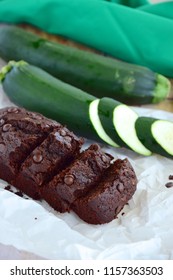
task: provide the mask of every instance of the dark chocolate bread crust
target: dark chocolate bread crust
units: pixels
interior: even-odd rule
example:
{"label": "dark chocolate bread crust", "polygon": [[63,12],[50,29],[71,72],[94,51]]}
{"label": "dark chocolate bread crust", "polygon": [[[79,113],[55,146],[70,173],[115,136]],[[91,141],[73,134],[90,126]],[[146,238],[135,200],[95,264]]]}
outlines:
{"label": "dark chocolate bread crust", "polygon": [[101,224],[109,222],[114,219],[135,192],[137,183],[136,175],[128,159],[112,161],[113,157],[102,150],[99,145],[94,144],[84,151],[79,153],[84,140],[79,138],[66,128],[60,124],[45,117],[37,113],[29,112],[24,109],[16,107],[10,107],[0,110],[0,178],[13,185],[34,199],[44,199],[55,209],[60,212],[69,212],[72,210],[82,219],[88,223],[95,224]]}

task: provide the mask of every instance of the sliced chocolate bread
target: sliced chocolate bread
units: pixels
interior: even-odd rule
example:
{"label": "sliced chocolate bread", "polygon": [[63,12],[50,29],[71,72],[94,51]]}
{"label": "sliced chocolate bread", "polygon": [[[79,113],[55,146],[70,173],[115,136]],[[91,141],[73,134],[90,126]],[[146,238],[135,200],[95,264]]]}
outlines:
{"label": "sliced chocolate bread", "polygon": [[134,171],[130,163],[127,159],[122,160],[118,159],[106,170],[104,175],[100,183],[90,190],[87,194],[80,198],[75,200],[75,201],[71,207],[77,214],[80,218],[88,223],[95,224],[100,224],[107,223],[113,220],[133,195],[136,189],[137,179]]}
{"label": "sliced chocolate bread", "polygon": [[99,145],[94,144],[84,151],[80,153],[80,149],[83,143],[83,139],[79,138],[62,125],[39,114],[27,111],[17,107],[11,107],[0,110],[0,178],[15,186],[26,194],[35,199],[43,198],[56,210],[60,212],[64,212],[72,210],[82,219],[88,223],[95,224],[100,224],[109,222],[114,219],[135,192],[137,181],[135,173],[130,163],[127,159],[122,160],[118,159],[112,163],[113,157],[102,150]]}
{"label": "sliced chocolate bread", "polygon": [[31,197],[35,199],[40,199],[40,187],[44,184],[50,181],[54,175],[58,173],[65,167],[70,164],[73,159],[78,155],[82,144],[83,144],[83,140],[75,135],[66,128],[60,127],[62,128],[56,129],[52,132],[49,135],[40,145],[33,150],[23,163],[15,180],[14,185],[21,190]]}
{"label": "sliced chocolate bread", "polygon": [[[69,205],[68,212],[70,209],[70,205],[78,198],[85,194],[93,187],[98,184],[102,176],[104,171],[108,168],[113,157],[107,154],[102,151],[99,145],[93,144],[86,150],[81,153],[79,157],[74,160],[70,165],[70,166],[65,169],[56,176],[46,185],[41,189],[41,194],[42,198],[46,200],[49,204],[51,206],[56,210],[62,212],[67,211],[67,205]],[[66,208],[60,202],[66,202]]]}

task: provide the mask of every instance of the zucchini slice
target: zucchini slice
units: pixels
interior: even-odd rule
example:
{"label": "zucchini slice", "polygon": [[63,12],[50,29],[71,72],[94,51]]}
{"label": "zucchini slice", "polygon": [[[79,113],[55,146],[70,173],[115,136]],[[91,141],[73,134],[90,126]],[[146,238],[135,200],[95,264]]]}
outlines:
{"label": "zucchini slice", "polygon": [[92,101],[89,106],[89,111],[90,119],[96,132],[103,141],[110,145],[114,147],[119,147],[119,145],[112,140],[106,132],[103,127],[100,120],[98,112],[99,99],[95,99],[97,100]]}
{"label": "zucchini slice", "polygon": [[126,105],[122,104],[114,109],[113,114],[113,122],[116,130],[119,136],[126,144],[129,148],[138,153],[147,156],[151,155],[151,151],[145,147],[139,139],[137,135],[135,127],[135,123],[138,117],[138,116],[131,108]]}
{"label": "zucchini slice", "polygon": [[143,144],[148,148],[149,148],[155,153],[171,158],[173,155],[173,122],[165,120],[161,120],[153,118],[145,117],[139,117],[136,122],[135,126],[138,137]]}
{"label": "zucchini slice", "polygon": [[125,147],[130,149],[142,155],[148,156],[151,155],[151,151],[145,147],[139,139],[136,133],[135,127],[135,123],[138,117],[137,113],[132,110],[131,108],[124,104],[115,101],[115,100],[108,98],[103,98],[100,100],[99,107],[99,115],[103,126],[112,139],[122,147]]}
{"label": "zucchini slice", "polygon": [[116,130],[115,129],[113,122],[113,113],[114,109],[122,104],[118,101],[114,100],[110,98],[104,97],[105,98],[101,98],[98,105],[98,113],[100,120],[101,123],[105,131],[110,138],[121,147],[124,147],[129,148],[126,144],[119,136]]}

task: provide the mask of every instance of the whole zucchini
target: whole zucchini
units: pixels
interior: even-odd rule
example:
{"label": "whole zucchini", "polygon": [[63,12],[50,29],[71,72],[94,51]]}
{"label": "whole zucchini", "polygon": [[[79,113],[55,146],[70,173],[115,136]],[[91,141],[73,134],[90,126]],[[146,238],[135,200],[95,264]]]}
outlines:
{"label": "whole zucchini", "polygon": [[10,99],[16,104],[29,110],[39,112],[48,117],[56,120],[67,126],[75,132],[82,136],[98,141],[103,141],[115,147],[125,147],[145,156],[151,155],[154,152],[169,157],[173,157],[173,122],[159,120],[155,119],[139,117],[135,111],[128,106],[110,98],[104,98],[98,99],[91,95],[81,90],[63,82],[55,78],[40,68],[30,65],[24,61],[16,62],[12,61],[0,71],[0,79],[4,90]]}
{"label": "whole zucchini", "polygon": [[31,64],[39,67],[45,70],[52,75],[63,81],[81,89],[99,98],[107,96],[120,101],[126,104],[144,104],[160,102],[166,98],[170,91],[170,83],[168,79],[163,76],[153,72],[147,68],[130,64],[111,58],[91,52],[80,50],[76,48],[53,42],[51,42],[21,28],[14,26],[0,26],[0,56],[7,61],[12,60],[24,60]]}

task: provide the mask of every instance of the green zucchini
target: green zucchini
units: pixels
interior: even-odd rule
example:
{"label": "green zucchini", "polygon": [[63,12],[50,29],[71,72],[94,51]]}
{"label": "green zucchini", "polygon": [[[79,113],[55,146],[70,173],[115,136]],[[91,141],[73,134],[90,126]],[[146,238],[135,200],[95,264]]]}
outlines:
{"label": "green zucchini", "polygon": [[98,54],[82,50],[76,48],[53,42],[51,42],[21,28],[14,26],[0,26],[0,56],[7,61],[12,60],[24,60],[31,64],[39,67],[61,80],[85,91],[99,98],[108,97],[118,100],[126,104],[139,104],[156,103],[161,101],[166,98],[170,91],[170,83],[168,79],[163,76],[153,72],[147,68],[130,64]]}
{"label": "green zucchini", "polygon": [[39,112],[48,117],[58,121],[67,126],[74,131],[81,134],[85,137],[90,137],[97,141],[100,140],[91,123],[88,110],[89,105],[95,98],[95,97],[86,93],[55,78],[41,69],[31,65],[23,61],[18,62],[10,61],[8,65],[2,68],[0,75],[0,79],[4,90],[10,98],[12,102],[29,110]]}
{"label": "green zucchini", "polygon": [[30,65],[23,61],[16,62],[11,61],[0,71],[0,80],[4,90],[12,102],[29,110],[38,112],[48,117],[60,122],[65,125],[70,129],[82,136],[98,141],[102,141],[115,147],[125,147],[143,155],[147,156],[154,152],[170,157],[173,157],[173,134],[171,128],[173,132],[173,123],[171,122],[153,119],[154,125],[150,120],[152,118],[141,118],[128,106],[112,99],[108,98],[104,98],[98,99],[91,95],[81,90],[63,82],[55,78],[40,68]]}

